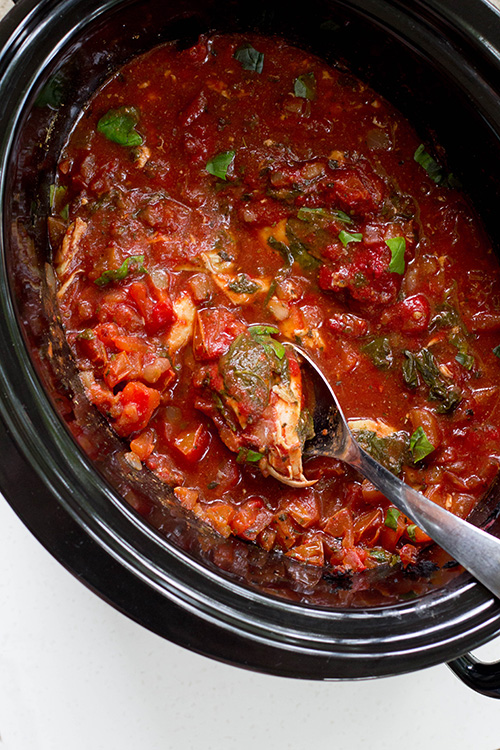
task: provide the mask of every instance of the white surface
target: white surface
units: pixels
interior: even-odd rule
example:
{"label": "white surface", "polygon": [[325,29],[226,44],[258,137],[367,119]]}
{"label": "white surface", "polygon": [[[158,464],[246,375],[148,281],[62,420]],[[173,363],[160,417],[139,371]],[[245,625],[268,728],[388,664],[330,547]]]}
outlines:
{"label": "white surface", "polygon": [[[305,682],[256,674],[223,665],[180,649],[143,629],[101,601],[61,567],[27,531],[0,496],[0,748],[7,750],[168,750],[302,750],[321,746],[357,750],[435,750],[497,750],[500,746],[500,702],[472,693],[444,665],[400,677],[358,682],[328,683]],[[500,657],[499,639],[488,648],[490,655]]]}
{"label": "white surface", "polygon": [[[321,746],[353,750],[435,750],[498,750],[500,746],[500,702],[477,695],[460,683],[444,665],[406,676],[365,682],[335,683],[303,682],[255,674],[213,662],[183,650],[146,631],[111,608],[70,575],[35,541],[0,495],[0,749],[5,750],[265,750],[300,750]],[[485,657],[500,658],[500,639],[480,651]],[[12,3],[0,0],[0,16]]]}

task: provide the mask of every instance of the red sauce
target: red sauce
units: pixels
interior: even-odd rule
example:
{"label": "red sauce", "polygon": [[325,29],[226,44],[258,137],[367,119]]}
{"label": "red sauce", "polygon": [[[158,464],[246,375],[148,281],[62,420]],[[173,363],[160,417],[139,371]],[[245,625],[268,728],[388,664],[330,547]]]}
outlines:
{"label": "red sauce", "polygon": [[[180,503],[223,535],[238,537],[314,565],[329,565],[338,573],[364,570],[387,562],[414,565],[430,540],[367,482],[339,462],[315,458],[304,462],[303,472],[315,485],[291,488],[266,475],[266,451],[252,432],[268,402],[258,405],[258,379],[237,400],[239,424],[227,416],[227,365],[237,345],[253,346],[251,325],[270,326],[273,341],[297,341],[310,351],[330,379],[361,443],[414,487],[463,518],[474,508],[498,471],[500,426],[497,346],[500,342],[500,272],[488,241],[469,204],[400,113],[355,77],[277,39],[220,35],[204,39],[188,50],[167,44],[131,61],[102,86],[84,110],[61,156],[50,234],[59,247],[54,261],[60,284],[58,298],[67,336],[89,398],[128,444],[127,458],[132,468],[151,470],[172,487]],[[270,356],[280,361],[292,379],[297,360],[278,346]]]}

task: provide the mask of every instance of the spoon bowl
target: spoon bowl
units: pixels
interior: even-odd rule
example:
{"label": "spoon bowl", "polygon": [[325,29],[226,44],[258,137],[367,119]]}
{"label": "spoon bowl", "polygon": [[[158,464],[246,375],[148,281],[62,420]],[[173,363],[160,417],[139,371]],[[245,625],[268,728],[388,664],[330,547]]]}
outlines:
{"label": "spoon bowl", "polygon": [[304,456],[326,456],[340,460],[352,466],[371,482],[390,502],[416,524],[491,592],[500,598],[500,540],[488,533],[451,513],[412,488],[379,463],[359,445],[349,427],[333,389],[322,371],[310,356],[298,345],[287,341],[288,346],[292,347],[306,366],[309,379],[314,390],[314,409],[313,413],[314,437],[305,443]]}

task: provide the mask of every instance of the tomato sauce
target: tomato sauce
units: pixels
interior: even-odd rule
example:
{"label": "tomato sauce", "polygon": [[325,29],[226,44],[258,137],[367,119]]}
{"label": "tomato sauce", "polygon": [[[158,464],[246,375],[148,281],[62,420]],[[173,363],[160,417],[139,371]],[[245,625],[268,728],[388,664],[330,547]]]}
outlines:
{"label": "tomato sauce", "polygon": [[[500,278],[498,264],[480,223],[455,181],[399,112],[354,76],[282,41],[258,36],[213,35],[186,50],[169,43],[131,61],[107,81],[84,109],[60,158],[49,223],[61,316],[88,397],[127,444],[126,458],[133,470],[150,470],[172,487],[178,502],[225,537],[232,535],[312,565],[331,566],[336,573],[358,572],[384,564],[414,566],[430,539],[351,468],[326,458],[301,460],[307,410],[296,358],[281,345],[287,340],[298,342],[314,357],[331,381],[357,438],[375,457],[431,499],[464,518],[475,507],[499,471]],[[297,452],[273,453],[265,420],[272,400],[290,416],[303,440]],[[284,393],[279,379],[286,374],[288,391]],[[275,474],[291,477],[290,487]]]}

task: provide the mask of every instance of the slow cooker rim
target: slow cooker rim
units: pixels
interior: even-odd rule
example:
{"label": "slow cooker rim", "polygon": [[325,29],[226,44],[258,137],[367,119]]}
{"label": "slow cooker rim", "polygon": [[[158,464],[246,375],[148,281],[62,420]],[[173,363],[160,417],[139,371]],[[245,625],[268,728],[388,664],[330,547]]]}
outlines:
{"label": "slow cooker rim", "polygon": [[[464,591],[469,594],[473,591],[478,610],[481,610],[481,614],[484,615],[484,610],[491,609],[490,605],[495,603],[488,597],[485,598],[482,589],[476,584],[467,583],[462,588],[458,594],[455,590],[455,594],[458,598],[460,592]],[[31,0],[22,0],[21,4],[13,10],[18,11],[23,21],[28,25],[28,21],[32,18],[34,23],[36,23],[36,11],[43,7],[44,3],[36,3]],[[81,517],[75,512],[75,508],[71,508],[61,495],[60,500],[63,504],[68,512],[72,513],[77,520],[81,523],[83,527],[87,529],[88,533],[95,535],[95,531],[89,525],[85,525]],[[367,610],[367,615],[364,614],[362,610],[353,610],[352,613],[353,617],[362,619],[365,615],[371,618],[376,615],[376,610],[372,609]],[[500,613],[496,612],[491,616],[489,621],[490,625],[490,630],[498,627],[498,621],[500,617]],[[14,434],[17,428],[16,427],[8,413],[4,413],[4,417],[7,424],[10,422],[10,427]],[[107,10],[114,7],[118,4],[118,0],[106,3],[103,7]],[[31,8],[35,9],[32,15],[28,14],[28,15],[21,14],[22,8]],[[402,611],[409,611],[411,608],[411,603],[405,603],[402,608]],[[292,611],[298,607],[304,608],[300,605],[296,605],[287,602],[286,605],[290,606]],[[31,384],[33,388],[37,389],[37,380],[35,376]],[[258,593],[257,598],[263,596],[267,605],[269,597],[259,594]],[[481,630],[481,624],[474,628],[474,631],[478,629]],[[386,614],[390,608],[384,608],[384,614]],[[69,6],[74,4],[71,1],[65,4]],[[27,360],[28,367],[31,367],[31,361]],[[284,603],[280,600],[277,600],[281,606]],[[17,434],[17,440],[19,441],[21,435]],[[62,4],[57,3],[57,8],[60,8]],[[15,29],[19,29],[19,24],[17,24]],[[5,374],[2,369],[2,378]],[[104,486],[100,488],[104,492]],[[106,492],[109,492],[109,488],[106,488]],[[245,597],[248,593],[245,589]],[[456,655],[456,651],[454,651],[452,655]],[[485,640],[488,636],[487,634],[484,638]],[[47,5],[51,5],[51,3],[46,3]],[[471,612],[469,608],[468,615]],[[24,441],[20,440],[21,444]],[[83,458],[80,455],[80,460]],[[116,501],[116,496],[113,500]],[[464,647],[469,649],[469,646]],[[11,309],[10,314],[13,313]],[[275,602],[274,598],[272,601]],[[495,606],[493,608],[495,611]],[[331,611],[329,613],[331,616]]]}

